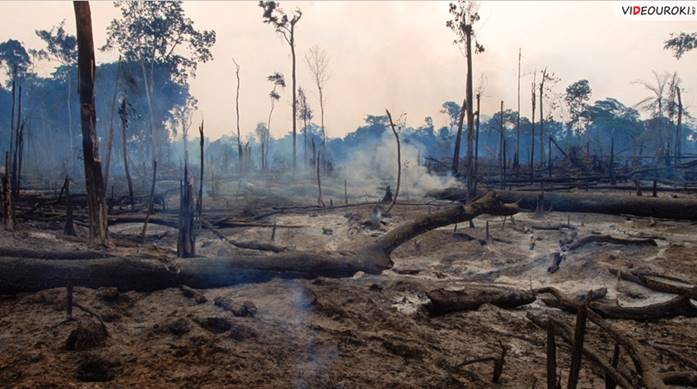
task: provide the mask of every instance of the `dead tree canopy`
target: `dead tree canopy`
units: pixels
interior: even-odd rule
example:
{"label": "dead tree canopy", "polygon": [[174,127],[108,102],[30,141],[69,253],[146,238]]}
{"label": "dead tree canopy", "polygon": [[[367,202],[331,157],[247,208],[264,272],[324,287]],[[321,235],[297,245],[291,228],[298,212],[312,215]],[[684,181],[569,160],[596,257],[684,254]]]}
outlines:
{"label": "dead tree canopy", "polygon": [[[689,220],[697,220],[697,200],[689,199],[661,198],[607,194],[544,192],[544,203],[545,209],[551,209],[555,211],[609,214],[627,214],[645,217],[651,216],[661,218]],[[516,203],[523,209],[532,211],[536,209],[539,196],[539,192],[513,191],[497,191],[499,198],[504,202]],[[436,198],[458,201],[466,201],[466,190],[457,188],[449,188],[443,190],[431,192],[429,195]]]}
{"label": "dead tree canopy", "polygon": [[196,288],[213,288],[245,283],[266,281],[276,277],[288,278],[347,277],[360,271],[376,274],[391,267],[390,253],[400,245],[419,235],[439,227],[470,220],[482,214],[501,215],[513,215],[519,210],[516,205],[502,203],[492,192],[469,204],[449,207],[429,215],[420,216],[393,229],[372,243],[346,251],[316,252],[290,251],[268,255],[239,255],[230,257],[173,259],[165,261],[136,257],[118,257],[98,259],[66,259],[58,261],[14,256],[0,258],[0,293],[26,292],[65,286],[71,283],[76,286],[95,287],[109,286],[125,290],[153,290],[178,286],[183,284]]}

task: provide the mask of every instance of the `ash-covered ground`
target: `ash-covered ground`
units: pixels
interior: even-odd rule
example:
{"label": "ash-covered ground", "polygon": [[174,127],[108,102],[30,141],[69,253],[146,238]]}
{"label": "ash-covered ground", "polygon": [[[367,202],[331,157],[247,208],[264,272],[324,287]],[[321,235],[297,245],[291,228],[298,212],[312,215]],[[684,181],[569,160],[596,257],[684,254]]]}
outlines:
{"label": "ash-covered ground", "polygon": [[[206,300],[188,297],[178,288],[146,293],[75,287],[74,301],[102,317],[109,335],[104,339],[68,339],[75,328],[99,328],[99,320],[77,308],[71,321],[66,321],[65,288],[3,297],[0,301],[0,387],[154,387],[240,387],[339,388],[390,387],[537,388],[546,386],[545,332],[526,318],[526,312],[557,312],[573,323],[573,316],[536,302],[516,309],[504,309],[489,305],[470,311],[431,317],[425,312],[426,292],[437,288],[460,289],[483,284],[529,289],[552,285],[571,295],[607,287],[607,300],[629,307],[665,301],[671,297],[616,278],[607,268],[647,270],[697,282],[697,226],[693,223],[635,217],[549,212],[541,217],[525,212],[505,221],[500,217],[477,217],[472,228],[466,223],[433,230],[412,240],[393,252],[394,267],[378,275],[359,274],[343,279],[284,280],[199,291]],[[408,205],[397,205],[376,229],[365,225],[375,206],[366,205],[322,210],[291,208],[258,220],[277,224],[273,244],[296,248],[338,250],[357,246],[412,218],[446,205],[411,193]],[[697,361],[697,318],[678,317],[650,322],[612,320],[626,333],[655,352],[647,356],[662,370],[686,370],[690,368],[667,349]],[[126,238],[140,235],[141,223],[112,226],[113,253],[171,256],[176,248],[176,229],[151,225],[146,244],[136,244]],[[264,199],[238,187],[236,195],[206,198],[208,212],[233,212],[240,218],[263,214],[271,205],[307,205],[310,194],[290,198],[264,190]],[[0,234],[0,246],[63,250],[88,249],[83,240],[64,237],[60,229],[44,223],[24,223],[13,233]],[[557,272],[548,272],[552,254],[560,251],[560,243],[592,235],[655,239],[656,245],[593,243],[568,251]],[[196,239],[199,256],[231,255],[248,251],[236,248],[204,229]],[[271,242],[272,229],[265,226],[222,229],[224,235],[240,240]],[[500,383],[491,383],[492,363],[462,364],[471,359],[498,354],[501,343],[507,351]],[[603,375],[584,358],[579,386],[585,388],[604,387]],[[610,357],[614,342],[591,324],[585,341]],[[564,384],[569,370],[570,347],[558,339],[559,373]],[[325,191],[325,201],[343,205],[342,186]],[[350,202],[364,201],[354,194]]]}

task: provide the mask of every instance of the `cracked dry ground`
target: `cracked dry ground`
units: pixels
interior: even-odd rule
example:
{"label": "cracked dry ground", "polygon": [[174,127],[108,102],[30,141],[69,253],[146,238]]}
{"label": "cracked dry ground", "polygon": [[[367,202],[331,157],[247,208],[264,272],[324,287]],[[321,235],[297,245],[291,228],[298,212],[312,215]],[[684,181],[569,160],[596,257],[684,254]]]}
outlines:
{"label": "cracked dry ground", "polygon": [[[485,305],[476,310],[429,318],[424,312],[425,292],[440,287],[460,290],[475,282],[526,288],[554,285],[569,294],[606,286],[608,299],[624,305],[643,305],[671,298],[615,278],[607,272],[608,267],[648,269],[697,281],[695,226],[686,222],[658,221],[654,227],[649,219],[552,212],[542,220],[525,213],[517,216],[514,226],[498,218],[477,217],[474,230],[465,225],[436,229],[405,244],[393,254],[394,268],[376,276],[359,274],[349,279],[282,280],[200,291],[207,301],[199,304],[176,288],[147,293],[75,288],[75,301],[103,316],[109,336],[77,350],[66,350],[66,340],[76,327],[99,328],[96,319],[77,309],[73,314],[76,321],[65,322],[65,288],[3,297],[0,303],[0,386],[25,388],[44,387],[294,387],[403,387],[528,388],[545,386],[545,332],[526,319],[526,312],[557,312],[571,324],[573,317],[537,302],[512,310]],[[278,229],[275,243],[309,249],[318,248],[338,249],[355,245],[383,232],[358,228],[354,221],[369,217],[370,206],[311,214],[278,215],[277,224],[297,224],[303,229]],[[656,351],[648,357],[663,369],[688,369],[664,349],[669,348],[697,361],[697,319],[680,317],[647,323],[614,320],[624,331]],[[657,238],[657,247],[593,244],[570,252],[557,273],[548,274],[549,254],[559,250],[559,240],[569,233],[577,235],[608,234],[619,237],[652,235]],[[86,247],[82,243],[70,242],[50,230],[24,226],[19,232],[0,237],[3,246],[63,249]],[[491,363],[461,365],[466,360],[498,353],[500,341],[508,349],[500,383],[491,383]],[[223,255],[238,252],[205,230],[198,240],[201,255]],[[604,387],[603,375],[584,359],[579,387],[587,388]],[[386,230],[417,214],[427,212],[427,207],[398,206],[382,229]],[[613,342],[592,324],[585,340],[611,358]],[[237,304],[250,301],[256,308],[255,316],[238,316],[214,303],[218,297]],[[231,237],[269,240],[268,228],[224,229]],[[173,230],[151,228],[161,251],[171,250],[176,243]],[[569,348],[559,339],[559,370],[564,383],[569,366]],[[575,229],[535,229],[541,223],[566,223],[567,217]],[[489,221],[493,241],[484,241],[485,220]],[[122,227],[120,235],[137,234],[140,227]],[[145,249],[118,246],[116,250],[125,254]]]}

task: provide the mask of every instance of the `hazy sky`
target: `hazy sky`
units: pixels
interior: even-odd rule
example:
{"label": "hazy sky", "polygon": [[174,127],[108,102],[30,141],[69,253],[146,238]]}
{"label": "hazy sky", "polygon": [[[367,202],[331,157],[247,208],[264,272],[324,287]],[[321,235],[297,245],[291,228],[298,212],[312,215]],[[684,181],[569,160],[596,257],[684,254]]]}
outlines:
{"label": "hazy sky", "polygon": [[[408,125],[418,126],[426,116],[432,116],[437,125],[446,124],[446,116],[440,113],[441,104],[448,99],[461,102],[464,95],[465,59],[458,47],[452,44],[454,34],[444,26],[448,16],[448,3],[404,1],[375,2],[363,1],[300,2],[282,1],[281,6],[288,11],[298,6],[304,13],[297,27],[298,83],[308,91],[312,108],[319,113],[316,93],[302,56],[314,45],[324,48],[330,56],[330,78],[326,90],[325,120],[329,137],[341,136],[359,126],[366,114],[382,114],[387,107],[395,115],[406,112]],[[475,85],[483,80],[483,115],[497,111],[501,98],[507,108],[515,109],[518,47],[523,50],[521,100],[523,115],[529,116],[531,72],[546,67],[562,79],[557,88],[560,93],[570,83],[584,78],[590,81],[593,100],[611,96],[633,105],[648,93],[632,81],[652,79],[651,70],[680,73],[686,91],[683,100],[688,107],[697,105],[697,52],[688,53],[678,62],[662,47],[670,32],[697,31],[697,21],[654,21],[632,20],[619,17],[619,2],[484,2],[480,4],[481,19],[474,29],[487,50],[474,58]],[[251,133],[258,122],[266,120],[270,104],[268,96],[271,86],[265,77],[276,70],[287,75],[288,87],[281,91],[282,99],[274,113],[272,133],[277,137],[291,129],[290,52],[283,39],[268,25],[263,23],[257,2],[189,1],[183,6],[198,28],[215,29],[218,41],[213,49],[214,61],[200,65],[191,86],[192,93],[199,101],[197,120],[204,116],[208,133],[213,137],[231,133],[234,127],[234,56],[241,65],[241,122],[243,133]],[[20,39],[28,48],[39,48],[41,43],[34,33],[35,28],[47,29],[66,18],[68,30],[75,32],[73,9],[71,2],[24,2],[0,2],[3,22],[0,26],[0,42],[10,38]],[[104,45],[107,23],[119,14],[110,2],[91,2],[96,46]],[[97,52],[97,62],[113,61],[117,54]],[[46,75],[55,64],[42,62],[35,69]]]}

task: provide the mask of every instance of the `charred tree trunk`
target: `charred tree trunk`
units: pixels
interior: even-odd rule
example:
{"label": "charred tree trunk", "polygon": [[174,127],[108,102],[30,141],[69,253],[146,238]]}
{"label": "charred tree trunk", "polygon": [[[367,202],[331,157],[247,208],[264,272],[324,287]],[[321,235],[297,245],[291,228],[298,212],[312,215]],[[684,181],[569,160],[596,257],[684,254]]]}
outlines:
{"label": "charred tree trunk", "polygon": [[126,179],[127,183],[131,208],[133,208],[134,199],[134,195],[132,182],[129,170],[128,161],[128,154],[127,141],[126,130],[128,121],[127,116],[127,102],[125,98],[121,102],[121,107],[119,110],[121,125],[121,132],[122,154]]}
{"label": "charred tree trunk", "polygon": [[240,84],[240,77],[239,75],[240,67],[233,57],[233,61],[236,67],[236,78],[237,82],[236,91],[235,105],[236,117],[237,141],[238,153],[239,173],[242,174],[244,169],[243,168],[243,150],[242,146],[241,139],[239,112],[239,106]]}
{"label": "charred tree trunk", "polygon": [[150,217],[153,212],[154,208],[153,204],[155,188],[156,184],[157,162],[156,160],[153,160],[153,171],[151,187],[148,203],[145,220],[143,226],[141,234],[141,239],[144,243],[147,230],[148,223],[150,219]]}
{"label": "charred tree trunk", "polygon": [[536,98],[535,85],[534,80],[532,86],[531,102],[532,106],[531,125],[530,153],[529,165],[530,173],[530,182],[534,184],[534,167],[535,145],[535,118]]}
{"label": "charred tree trunk", "polygon": [[517,91],[517,104],[516,127],[516,149],[514,159],[514,167],[517,172],[520,161],[520,90],[521,68],[521,63],[522,51],[519,47],[518,66]]}
{"label": "charred tree trunk", "polygon": [[[323,201],[322,193],[321,178],[320,159],[321,150],[317,150],[317,152],[314,159],[315,159],[316,178],[318,190],[318,205],[324,208],[325,204]],[[313,155],[315,152],[316,148],[314,139],[313,138],[312,145]]]}
{"label": "charred tree trunk", "polygon": [[3,204],[3,221],[5,230],[9,231],[13,231],[15,227],[15,221],[11,179],[11,170],[12,170],[10,162],[9,152],[5,152],[5,171],[2,180]]}
{"label": "charred tree trunk", "polygon": [[[476,121],[475,148],[474,146],[474,166],[471,172],[471,175],[473,183],[471,188],[468,188],[468,193],[469,197],[468,200],[473,198],[474,193],[476,193],[477,180],[478,174],[478,164],[479,160],[478,158],[480,126],[480,94],[478,93],[476,97],[477,102]],[[468,169],[468,177],[470,177],[470,172]],[[468,167],[469,170],[469,164]]]}
{"label": "charred tree trunk", "polygon": [[472,23],[465,25],[466,41],[467,68],[466,89],[466,98],[467,106],[466,110],[467,116],[467,164],[467,189],[471,200],[474,196],[475,188],[473,161],[473,138],[474,130],[473,99],[473,76],[472,37],[473,32]]}
{"label": "charred tree trunk", "polygon": [[105,188],[108,188],[108,184],[110,164],[111,159],[112,151],[114,128],[114,119],[116,107],[116,100],[120,78],[121,72],[121,67],[122,65],[121,58],[120,56],[117,68],[117,73],[115,81],[111,104],[111,111],[109,127],[107,137],[106,154],[105,158],[104,173],[104,182]]}
{"label": "charred tree trunk", "polygon": [[184,180],[180,185],[180,198],[179,221],[179,228],[177,246],[177,257],[187,258],[195,256],[195,242],[194,217],[193,186],[190,181],[185,166],[185,176]]}
{"label": "charred tree trunk", "polygon": [[66,208],[66,218],[64,228],[64,235],[68,235],[72,236],[76,235],[73,223],[73,213],[71,197],[70,192],[70,179],[67,175],[64,182],[64,191],[66,198],[65,202]]}
{"label": "charred tree trunk", "polygon": [[15,123],[15,127],[10,130],[14,132],[14,145],[12,146],[12,165],[11,174],[12,194],[15,200],[18,198],[19,185],[18,170],[18,153],[21,147],[20,132],[21,124],[22,102],[22,87],[20,83],[18,90],[18,94],[17,115]]}
{"label": "charred tree trunk", "polygon": [[202,213],[203,205],[203,192],[204,170],[204,124],[202,121],[199,127],[200,143],[200,168],[199,187],[198,196],[196,204],[196,208],[197,216],[200,219]]}
{"label": "charred tree trunk", "polygon": [[464,99],[460,111],[458,123],[458,127],[456,135],[453,159],[451,167],[452,174],[456,176],[459,170],[460,154],[460,149],[462,134],[463,124],[464,126],[465,106],[467,105],[467,101],[468,100]]}
{"label": "charred tree trunk", "polygon": [[676,92],[678,107],[676,130],[675,151],[676,163],[680,162],[679,160],[682,154],[682,138],[681,129],[683,109],[681,97],[681,92],[679,87],[676,87]]}
{"label": "charred tree trunk", "polygon": [[401,178],[401,151],[399,135],[394,125],[390,111],[386,110],[390,125],[392,131],[394,135],[396,140],[397,152],[397,180],[396,184],[395,193],[391,203],[385,213],[389,214],[395,204],[396,204],[400,188]]}
{"label": "charred tree trunk", "polygon": [[545,80],[547,76],[547,72],[545,68],[541,73],[542,77],[539,87],[539,105],[540,135],[539,133],[540,139],[540,166],[543,167],[544,165],[544,123],[543,106],[544,86]]}
{"label": "charred tree trunk", "polygon": [[98,142],[96,131],[96,117],[94,97],[94,86],[95,62],[90,7],[88,2],[74,1],[74,8],[76,19],[78,51],[79,89],[81,108],[81,117],[83,140],[83,154],[87,195],[88,193],[89,235],[89,240],[104,245],[108,245],[108,234],[107,211],[105,199],[105,190],[99,157]]}
{"label": "charred tree trunk", "polygon": [[296,58],[294,34],[294,30],[295,24],[291,22],[290,33],[290,37],[289,44],[291,49],[292,71],[292,89],[293,87],[292,96],[292,141],[293,153],[292,160],[293,166],[293,171],[296,171],[297,166],[297,162],[296,157],[297,157],[296,148],[296,137],[297,133],[296,129],[297,121],[297,117],[296,112],[297,106],[296,65]]}

